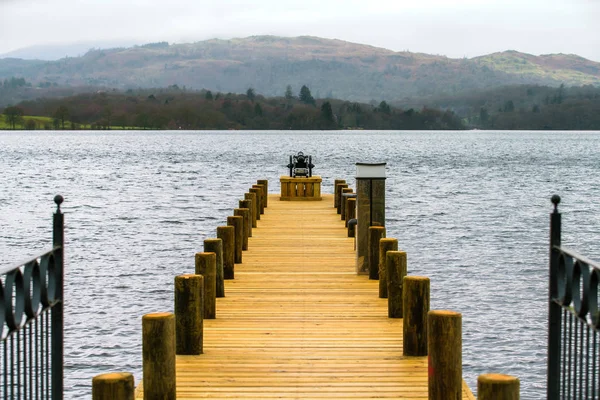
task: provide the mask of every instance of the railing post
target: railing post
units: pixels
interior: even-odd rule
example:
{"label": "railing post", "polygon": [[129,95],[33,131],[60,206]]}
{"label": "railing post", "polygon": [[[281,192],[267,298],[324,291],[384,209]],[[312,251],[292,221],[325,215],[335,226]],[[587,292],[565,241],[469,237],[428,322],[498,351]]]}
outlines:
{"label": "railing post", "polygon": [[108,373],[97,375],[92,380],[92,400],[134,400],[134,394],[135,390],[134,383],[134,376],[130,373],[122,372],[120,373]]}
{"label": "railing post", "polygon": [[394,238],[384,238],[379,241],[379,255],[375,262],[379,271],[379,298],[388,298],[387,286],[386,255],[388,251],[398,251],[398,240]]}
{"label": "railing post", "polygon": [[551,200],[554,206],[554,209],[550,216],[549,281],[549,317],[548,340],[548,349],[547,390],[547,400],[558,400],[560,397],[560,365],[561,343],[561,307],[553,299],[558,297],[557,289],[558,269],[558,253],[553,247],[561,245],[561,215],[558,211],[558,206],[560,199],[559,195],[554,195]]}
{"label": "railing post", "polygon": [[63,381],[64,377],[63,364],[64,366],[64,263],[64,215],[61,210],[60,207],[64,200],[63,196],[55,195],[54,202],[58,206],[53,218],[53,240],[55,269],[57,279],[55,297],[58,302],[51,308],[51,348],[52,358],[51,362],[52,380],[52,400],[62,400],[64,387]]}

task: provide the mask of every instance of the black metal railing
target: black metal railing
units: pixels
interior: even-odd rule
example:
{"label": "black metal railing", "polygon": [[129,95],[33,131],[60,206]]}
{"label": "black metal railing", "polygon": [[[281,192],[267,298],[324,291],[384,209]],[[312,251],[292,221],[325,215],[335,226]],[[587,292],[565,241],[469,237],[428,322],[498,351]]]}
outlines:
{"label": "black metal railing", "polygon": [[63,398],[63,285],[64,215],[59,208],[63,200],[62,196],[56,196],[54,200],[57,205],[57,209],[53,217],[53,248],[27,261],[8,268],[0,269],[0,332],[1,336],[0,353],[2,357],[0,364],[0,399],[48,399],[57,400]]}
{"label": "black metal railing", "polygon": [[555,195],[551,198],[555,208],[551,215],[550,232],[550,273],[549,296],[549,314],[547,398],[551,400],[564,399],[600,399],[599,351],[600,343],[600,318],[598,306],[598,291],[600,279],[600,264],[589,259],[573,251],[561,246],[561,215],[558,211],[560,197]]}

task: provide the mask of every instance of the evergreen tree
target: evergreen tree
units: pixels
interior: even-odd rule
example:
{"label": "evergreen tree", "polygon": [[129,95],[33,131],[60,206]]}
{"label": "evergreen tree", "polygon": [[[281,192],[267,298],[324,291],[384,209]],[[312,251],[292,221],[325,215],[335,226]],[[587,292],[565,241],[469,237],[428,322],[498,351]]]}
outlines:
{"label": "evergreen tree", "polygon": [[293,99],[294,98],[291,85],[287,85],[285,93],[285,97],[288,101]]}
{"label": "evergreen tree", "polygon": [[330,123],[333,123],[334,119],[333,112],[330,102],[325,102],[321,107],[321,115],[324,120]]}
{"label": "evergreen tree", "polygon": [[255,90],[252,88],[248,88],[246,94],[247,98],[252,102],[254,102],[256,96],[255,94]]}
{"label": "evergreen tree", "polygon": [[378,107],[377,110],[378,111],[385,114],[390,115],[391,113],[391,109],[389,105],[385,101],[381,101],[381,102]]}
{"label": "evergreen tree", "polygon": [[305,85],[304,84],[301,88],[299,96],[300,101],[304,103],[305,104],[314,105],[312,106],[316,105],[316,104],[315,100],[311,94],[310,89]]}

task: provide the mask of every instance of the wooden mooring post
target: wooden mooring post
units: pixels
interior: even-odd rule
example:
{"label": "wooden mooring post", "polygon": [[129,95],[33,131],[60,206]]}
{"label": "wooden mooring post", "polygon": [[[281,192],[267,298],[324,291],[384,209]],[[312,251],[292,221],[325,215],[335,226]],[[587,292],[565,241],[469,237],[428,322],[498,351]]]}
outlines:
{"label": "wooden mooring post", "polygon": [[347,210],[347,224],[346,224],[348,228],[348,237],[355,237],[355,232],[356,224],[350,224],[349,221],[356,218],[356,198],[350,198],[348,199]]}
{"label": "wooden mooring post", "polygon": [[261,209],[262,193],[262,189],[253,186],[253,187],[249,189],[249,192],[254,194],[256,199],[252,199],[254,203],[255,207],[255,216],[257,221],[261,219]]}
{"label": "wooden mooring post", "polygon": [[409,356],[423,356],[427,355],[428,338],[427,321],[427,316],[430,309],[430,281],[428,277],[416,276],[407,276],[403,278],[403,294],[402,298],[403,310],[403,354]]}
{"label": "wooden mooring post", "polygon": [[380,248],[379,244],[381,239],[385,238],[386,232],[385,228],[382,226],[370,226],[368,233],[368,250],[366,264],[368,265],[369,277],[370,280],[375,280],[379,279],[379,269],[378,265],[379,261],[379,254]]}
{"label": "wooden mooring post", "polygon": [[247,222],[248,228],[247,226],[248,234],[247,232],[248,238],[252,237],[253,219],[253,214],[254,210],[253,208],[253,204],[251,200],[239,200],[239,208],[242,209],[248,209],[248,224]]}
{"label": "wooden mooring post", "polygon": [[264,208],[267,208],[268,206],[268,180],[262,179],[256,181],[258,185],[263,185],[264,189]]}
{"label": "wooden mooring post", "polygon": [[520,382],[518,378],[509,375],[489,373],[490,374],[483,374],[478,377],[478,388],[477,392],[479,400],[519,400],[520,396]]}
{"label": "wooden mooring post", "polygon": [[210,252],[215,253],[215,259],[216,263],[215,267],[216,271],[216,297],[219,298],[225,297],[224,280],[223,257],[223,243],[222,239],[216,238],[210,238],[204,240],[204,252]]}
{"label": "wooden mooring post", "polygon": [[378,265],[379,273],[379,298],[388,298],[387,286],[388,288],[387,277],[387,272],[386,255],[388,251],[398,251],[398,240],[394,238],[384,238],[379,241]]}
{"label": "wooden mooring post", "polygon": [[134,378],[131,373],[123,372],[116,372],[114,373],[106,373],[95,376],[92,381],[92,400],[134,400],[135,387],[134,382]]}
{"label": "wooden mooring post", "polygon": [[338,185],[347,183],[346,182],[346,181],[342,179],[335,179],[334,182],[334,203],[333,207],[337,209],[339,203],[338,190],[341,191],[341,188],[338,188]]}
{"label": "wooden mooring post", "polygon": [[142,334],[143,376],[144,400],[153,400],[157,399],[166,400],[176,400],[176,383],[175,362],[176,358],[175,329],[175,315],[172,313],[151,313],[143,316],[142,321]]}
{"label": "wooden mooring post", "polygon": [[341,198],[341,212],[340,214],[341,220],[346,220],[346,212],[347,201],[348,197],[344,195],[349,195],[353,193],[353,189],[351,188],[344,188],[342,189]]}
{"label": "wooden mooring post", "polygon": [[259,189],[259,195],[260,199],[257,201],[259,201],[260,209],[260,215],[264,214],[265,204],[266,200],[266,189],[264,185],[254,184],[256,185],[252,185],[252,188],[256,188]]}
{"label": "wooden mooring post", "polygon": [[336,185],[336,194],[337,214],[341,214],[342,201],[342,197],[343,189],[346,189],[350,186],[346,183],[339,183],[341,184]]}
{"label": "wooden mooring post", "polygon": [[255,192],[249,192],[244,194],[245,201],[246,200],[250,200],[252,205],[248,208],[251,208],[252,226],[252,228],[257,228],[257,220],[258,216],[257,203],[257,196]]}
{"label": "wooden mooring post", "polygon": [[[234,263],[238,264],[242,264],[243,235],[243,217],[239,216],[228,216],[227,219],[227,225],[234,227]],[[234,272],[232,268],[231,272],[231,276],[227,276],[227,271],[226,274],[226,279],[234,279]]]}
{"label": "wooden mooring post", "polygon": [[429,376],[428,380],[429,394],[429,400],[462,399],[462,315],[458,312],[443,310],[433,310],[428,313],[428,348]]}
{"label": "wooden mooring post", "polygon": [[235,208],[234,211],[234,216],[238,216],[242,217],[242,251],[248,250],[249,238],[249,231],[251,224],[249,217],[249,209],[245,208]]}
{"label": "wooden mooring post", "polygon": [[234,279],[235,250],[235,230],[234,226],[228,226],[220,226],[216,228],[217,233],[217,237],[222,240],[223,254],[223,279]]}
{"label": "wooden mooring post", "polygon": [[201,253],[196,253],[195,258],[195,275],[203,275],[203,295],[202,299],[203,307],[203,315],[204,319],[212,319],[216,318],[216,254],[211,252],[205,252]]}
{"label": "wooden mooring post", "polygon": [[206,280],[202,275],[192,274],[188,274],[175,277],[175,320],[176,354],[183,355],[195,355],[202,354],[203,350],[203,323],[205,311],[203,305],[205,296],[205,284]]}
{"label": "wooden mooring post", "polygon": [[407,257],[406,252],[400,251],[387,251],[386,256],[387,289],[388,293],[388,318],[403,318],[403,280],[407,273]]}

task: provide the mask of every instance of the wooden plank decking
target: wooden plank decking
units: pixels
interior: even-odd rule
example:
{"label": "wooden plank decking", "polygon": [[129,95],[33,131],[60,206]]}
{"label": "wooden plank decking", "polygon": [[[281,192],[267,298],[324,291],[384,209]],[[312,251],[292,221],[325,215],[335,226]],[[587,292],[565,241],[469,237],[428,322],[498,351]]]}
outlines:
{"label": "wooden plank decking", "polygon": [[[387,299],[378,299],[378,282],[354,274],[355,256],[352,239],[347,237],[343,222],[334,210],[332,195],[323,195],[323,201],[307,202],[279,202],[279,196],[270,195],[269,205],[250,238],[249,249],[243,253],[243,263],[235,265],[235,280],[225,280],[225,298],[217,298],[217,319],[204,321],[204,354],[199,356],[177,356],[177,399],[218,398],[280,398],[293,399],[328,398],[384,398],[417,399],[427,398],[427,357],[404,357],[402,353],[402,320],[387,318]],[[463,399],[475,399],[468,387],[463,382]],[[141,386],[135,398],[143,399]]]}

